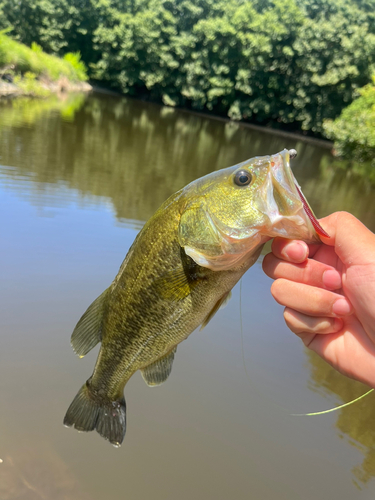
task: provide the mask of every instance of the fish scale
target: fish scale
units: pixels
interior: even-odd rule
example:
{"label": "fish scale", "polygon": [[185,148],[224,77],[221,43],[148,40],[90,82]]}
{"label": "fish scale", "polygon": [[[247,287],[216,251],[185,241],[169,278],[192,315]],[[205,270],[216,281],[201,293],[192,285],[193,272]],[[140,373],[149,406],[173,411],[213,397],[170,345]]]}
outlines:
{"label": "fish scale", "polygon": [[141,370],[144,379],[149,386],[162,384],[170,375],[178,344],[184,340],[200,325],[205,326],[226,301],[232,288],[257,259],[265,242],[275,236],[298,238],[310,243],[319,241],[316,230],[319,226],[297,185],[289,165],[289,152],[285,150],[275,155],[257,157],[198,179],[170,197],[146,224],[137,236],[112,284],[86,311],[73,332],[71,342],[76,353],[82,357],[100,341],[101,346],[93,373],[78,393],[66,413],[64,424],[85,431],[95,430],[117,447],[122,443],[126,429],[126,407],[123,393],[126,383],[137,370]]}

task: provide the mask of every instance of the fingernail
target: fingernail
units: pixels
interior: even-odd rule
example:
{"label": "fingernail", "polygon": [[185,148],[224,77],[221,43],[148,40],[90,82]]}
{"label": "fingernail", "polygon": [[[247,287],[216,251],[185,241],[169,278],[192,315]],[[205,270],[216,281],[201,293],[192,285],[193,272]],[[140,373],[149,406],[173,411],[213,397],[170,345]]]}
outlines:
{"label": "fingernail", "polygon": [[352,309],[350,304],[345,298],[341,298],[337,300],[336,301],[332,307],[332,312],[336,315],[341,316],[345,316],[351,313]]}
{"label": "fingernail", "polygon": [[308,250],[304,243],[296,242],[295,241],[286,245],[283,250],[282,253],[287,259],[296,262],[300,263],[306,260],[308,256]]}
{"label": "fingernail", "polygon": [[322,278],[323,283],[325,287],[332,290],[336,290],[340,288],[341,288],[341,276],[338,271],[331,269],[333,270],[328,270],[324,271]]}

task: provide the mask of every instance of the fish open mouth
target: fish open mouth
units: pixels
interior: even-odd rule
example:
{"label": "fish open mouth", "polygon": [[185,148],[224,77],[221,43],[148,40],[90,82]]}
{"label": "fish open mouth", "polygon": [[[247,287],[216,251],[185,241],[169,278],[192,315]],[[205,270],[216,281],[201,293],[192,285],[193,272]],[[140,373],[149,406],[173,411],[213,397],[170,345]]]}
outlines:
{"label": "fish open mouth", "polygon": [[305,197],[292,172],[290,166],[289,159],[293,159],[297,156],[297,152],[294,150],[284,150],[286,154],[281,156],[283,156],[284,164],[290,173],[296,189],[299,196],[303,205],[304,210],[316,232],[319,236],[323,236],[329,238],[329,234],[324,230],[315,216]]}
{"label": "fish open mouth", "polygon": [[295,186],[302,202],[303,204],[304,209],[312,224],[315,230],[319,236],[323,236],[328,238],[330,237],[326,231],[322,228],[319,222],[313,213],[304,196],[300,188],[296,182],[295,181]]}

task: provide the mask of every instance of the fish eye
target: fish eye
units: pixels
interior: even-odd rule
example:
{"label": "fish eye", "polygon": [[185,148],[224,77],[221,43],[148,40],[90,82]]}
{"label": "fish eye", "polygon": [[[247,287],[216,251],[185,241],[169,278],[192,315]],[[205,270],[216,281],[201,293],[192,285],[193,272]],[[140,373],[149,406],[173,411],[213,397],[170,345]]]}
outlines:
{"label": "fish eye", "polygon": [[252,180],[252,176],[248,171],[244,170],[241,170],[235,173],[234,180],[235,184],[239,186],[246,186],[250,184]]}

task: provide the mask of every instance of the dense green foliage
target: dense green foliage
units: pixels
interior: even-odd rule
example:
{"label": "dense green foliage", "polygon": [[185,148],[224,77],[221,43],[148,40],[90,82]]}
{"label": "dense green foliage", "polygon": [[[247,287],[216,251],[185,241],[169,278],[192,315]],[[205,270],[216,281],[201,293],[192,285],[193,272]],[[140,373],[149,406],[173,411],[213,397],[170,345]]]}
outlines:
{"label": "dense green foliage", "polygon": [[375,0],[183,0],[24,0],[16,3],[12,0],[0,0],[0,22],[3,27],[13,26],[12,35],[28,44],[36,40],[45,50],[63,54],[67,51],[80,51],[84,62],[89,65],[91,77],[125,93],[179,106],[202,110],[208,110],[237,119],[250,119],[265,123],[270,120],[321,133],[324,119],[333,119],[352,101],[357,89],[368,83],[375,66]]}
{"label": "dense green foliage", "polygon": [[369,84],[359,90],[360,96],[354,100],[352,104],[345,108],[339,117],[334,121],[326,121],[325,126],[326,135],[335,141],[335,148],[338,155],[345,156],[349,156],[359,161],[367,162],[371,160],[375,169],[375,75],[373,75],[373,84]]}
{"label": "dense green foliage", "polygon": [[62,77],[66,77],[72,81],[83,81],[87,79],[85,67],[77,54],[67,53],[62,60],[55,56],[44,53],[39,45],[33,42],[30,48],[9,38],[6,34],[0,32],[0,65],[1,73],[5,72],[12,73],[16,76],[15,84],[22,74],[25,77],[22,83],[29,86],[32,90],[36,77],[44,77],[50,80],[55,81]]}

